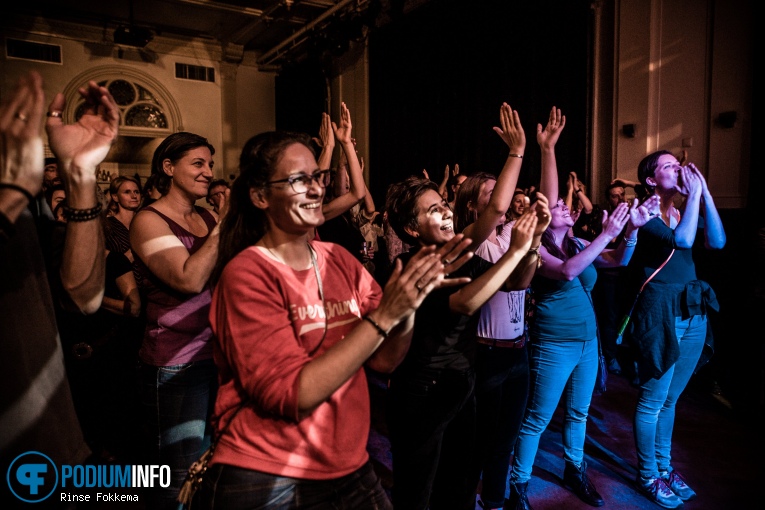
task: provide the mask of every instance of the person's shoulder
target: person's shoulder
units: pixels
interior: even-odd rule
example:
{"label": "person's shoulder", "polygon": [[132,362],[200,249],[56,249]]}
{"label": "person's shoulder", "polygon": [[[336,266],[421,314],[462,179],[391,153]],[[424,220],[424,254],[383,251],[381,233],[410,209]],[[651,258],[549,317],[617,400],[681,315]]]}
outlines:
{"label": "person's shoulder", "polygon": [[[265,255],[261,254],[256,246],[251,246],[241,251],[230,260],[224,267],[220,278],[220,282],[237,283],[242,281],[244,275],[249,274],[267,274],[270,272],[261,268],[266,260]],[[270,273],[276,273],[274,270]]]}
{"label": "person's shoulder", "polygon": [[358,260],[348,249],[341,245],[333,242],[312,240],[310,244],[316,252],[319,259],[323,258],[332,261],[337,261],[342,266],[348,267],[357,264],[360,266],[361,264]]}

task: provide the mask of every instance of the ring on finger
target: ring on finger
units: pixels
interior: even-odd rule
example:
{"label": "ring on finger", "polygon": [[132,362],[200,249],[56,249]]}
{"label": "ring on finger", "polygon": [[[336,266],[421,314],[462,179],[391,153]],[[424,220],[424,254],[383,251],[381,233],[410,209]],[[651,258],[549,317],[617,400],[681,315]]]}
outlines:
{"label": "ring on finger", "polygon": [[422,291],[422,287],[417,283],[415,283],[415,288],[419,291],[417,292],[421,292]]}
{"label": "ring on finger", "polygon": [[28,118],[26,114],[21,112],[18,112],[13,116],[17,119],[22,121],[23,122],[27,122],[27,120]]}

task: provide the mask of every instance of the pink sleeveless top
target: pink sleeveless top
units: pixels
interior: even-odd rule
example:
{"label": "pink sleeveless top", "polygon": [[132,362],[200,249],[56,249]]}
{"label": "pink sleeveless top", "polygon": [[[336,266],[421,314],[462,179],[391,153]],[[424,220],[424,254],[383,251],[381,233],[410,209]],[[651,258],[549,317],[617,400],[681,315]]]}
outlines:
{"label": "pink sleeveless top", "polygon": [[[173,289],[164,283],[152,273],[139,257],[135,256],[136,263],[142,294],[142,299],[146,299],[146,318],[147,322],[139,355],[141,361],[152,366],[172,366],[212,358],[212,332],[208,318],[211,301],[211,290],[209,284],[199,294],[186,294]],[[149,205],[145,210],[149,210],[158,215],[167,223],[171,230],[192,255],[202,246],[217,222],[213,215],[205,208],[195,207],[208,227],[208,234],[202,237],[195,236],[168,217]]]}

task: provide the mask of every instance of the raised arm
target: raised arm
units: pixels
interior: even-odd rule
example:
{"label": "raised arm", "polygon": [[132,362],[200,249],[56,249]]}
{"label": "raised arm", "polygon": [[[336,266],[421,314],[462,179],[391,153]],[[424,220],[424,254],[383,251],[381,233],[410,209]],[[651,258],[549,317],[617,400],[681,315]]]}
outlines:
{"label": "raised arm", "polygon": [[[341,113],[339,123],[332,123],[335,138],[343,151],[344,158],[348,165],[349,181],[349,192],[338,197],[323,206],[324,215],[327,220],[340,215],[348,210],[365,197],[366,193],[366,188],[360,163],[355,148],[355,143],[351,136],[352,128],[351,115],[344,101],[341,105]],[[343,171],[343,168],[338,168],[338,173]]]}
{"label": "raised arm", "polygon": [[624,266],[628,264],[636,246],[637,242],[638,229],[647,223],[653,216],[652,211],[659,211],[660,203],[660,199],[656,194],[645,200],[642,204],[638,204],[638,199],[634,199],[628,211],[629,219],[625,229],[625,234],[622,241],[616,249],[605,249],[595,261],[596,267],[613,267]]}
{"label": "raised arm", "polygon": [[106,156],[118,135],[119,110],[109,91],[91,80],[86,86],[79,89],[79,93],[84,100],[83,114],[75,124],[65,125],[61,114],[66,106],[64,95],[58,92],[49,106],[46,128],[51,149],[58,159],[60,173],[66,187],[67,205],[65,213],[68,219],[60,274],[63,286],[75,306],[84,313],[94,313],[100,307],[103,295],[105,278],[104,233],[98,214],[100,207],[96,193],[96,169]]}
{"label": "raised arm", "polygon": [[539,189],[540,192],[554,202],[560,197],[558,183],[558,172],[556,158],[554,149],[561,132],[565,126],[566,116],[561,114],[561,110],[553,106],[550,112],[547,124],[543,129],[541,124],[537,124],[537,141],[540,147],[541,153],[541,177]]}
{"label": "raised arm", "polygon": [[571,212],[575,211],[574,210],[574,194],[576,187],[576,177],[569,174],[569,177],[566,182],[566,194],[564,198],[564,202]]}
{"label": "raised arm", "polygon": [[[376,211],[376,207],[372,196],[365,184],[365,195],[363,200],[364,206],[363,210],[366,214],[367,219],[371,220],[373,218]],[[365,163],[363,157],[359,157],[360,167],[363,176],[363,174],[365,167]]]}
{"label": "raised arm", "polygon": [[44,162],[44,154],[41,133],[42,114],[44,109],[44,95],[41,76],[35,71],[21,77],[9,100],[0,107],[0,244],[15,233],[14,225],[29,203],[39,192],[42,186]]}
{"label": "raised arm", "polygon": [[551,221],[548,199],[540,193],[536,194],[537,199],[532,207],[538,219],[533,235],[530,249],[524,257],[516,270],[512,273],[505,290],[524,290],[529,287],[538,267],[541,265],[541,255],[539,251],[541,243],[541,237]]}
{"label": "raised arm", "polygon": [[678,180],[678,189],[686,198],[681,218],[674,231],[675,244],[679,247],[685,249],[689,249],[693,246],[698,227],[698,222],[703,186],[701,180],[700,174],[686,166],[680,166],[680,177]]}
{"label": "raised arm", "polygon": [[330,117],[327,113],[323,112],[322,115],[322,120],[319,132],[319,137],[314,137],[313,139],[322,149],[317,161],[319,169],[325,170],[330,168],[335,144],[335,139]]}
{"label": "raised arm", "polygon": [[538,270],[539,274],[551,279],[570,281],[575,278],[599,257],[610,241],[620,233],[629,219],[629,206],[625,203],[618,206],[610,216],[604,211],[605,222],[602,232],[589,244],[584,241],[585,248],[575,255],[564,261],[550,254],[543,245],[540,250],[544,262]]}
{"label": "raised arm", "polygon": [[446,164],[442,180],[439,186],[438,193],[443,197],[448,200],[448,189],[447,189],[451,174],[450,168],[448,164]]}
{"label": "raised arm", "polygon": [[705,246],[708,249],[721,249],[725,246],[727,239],[723,225],[706,181],[703,175],[693,162],[688,164],[688,169],[694,173],[698,178],[700,182],[702,190],[701,195],[701,213],[704,218],[704,224]]}
{"label": "raised arm", "polygon": [[473,240],[473,244],[469,249],[473,251],[488,238],[491,233],[503,219],[512,202],[513,192],[517,184],[521,169],[526,142],[525,134],[517,110],[513,110],[507,103],[502,103],[500,110],[500,127],[493,128],[509,148],[509,154],[499,175],[488,205],[479,215],[475,222],[465,228],[464,233]]}
{"label": "raised arm", "polygon": [[571,172],[570,175],[573,180],[574,188],[574,196],[581,202],[582,206],[582,212],[586,214],[591,214],[593,210],[593,205],[591,201],[585,192],[584,188],[584,184],[579,180],[577,175],[575,172]]}

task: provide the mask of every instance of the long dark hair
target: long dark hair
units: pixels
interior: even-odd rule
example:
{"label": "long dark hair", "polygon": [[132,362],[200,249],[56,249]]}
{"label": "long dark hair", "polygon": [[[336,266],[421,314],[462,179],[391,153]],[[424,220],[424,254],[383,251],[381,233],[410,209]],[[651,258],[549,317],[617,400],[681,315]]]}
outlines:
{"label": "long dark hair", "polygon": [[552,231],[549,227],[541,235],[541,243],[550,254],[563,261],[565,261],[577,254],[584,247],[566,232],[562,244],[563,250],[557,245],[554,233]]}
{"label": "long dark hair", "polygon": [[169,159],[174,165],[190,151],[199,147],[207,147],[210,151],[211,155],[215,155],[215,149],[206,138],[196,134],[188,132],[178,132],[172,134],[165,138],[155,150],[152,158],[151,173],[152,176],[156,175],[156,187],[164,195],[169,189],[173,178],[164,173],[163,163],[165,159]]}
{"label": "long dark hair", "polygon": [[242,251],[258,242],[268,230],[268,220],[265,212],[253,204],[249,194],[252,189],[267,189],[267,184],[271,179],[278,163],[287,147],[296,143],[304,145],[315,155],[310,136],[306,134],[283,131],[269,131],[254,136],[247,141],[240,154],[239,175],[232,183],[227,212],[220,226],[219,244],[217,261],[210,280],[214,285],[220,277],[226,264]]}
{"label": "long dark hair", "polygon": [[[476,221],[478,217],[478,213],[475,207],[479,198],[482,184],[490,180],[496,180],[495,176],[486,172],[478,172],[466,178],[457,193],[454,210],[454,214],[455,232],[461,232],[470,225]],[[473,209],[469,207],[470,203],[473,203]]]}

